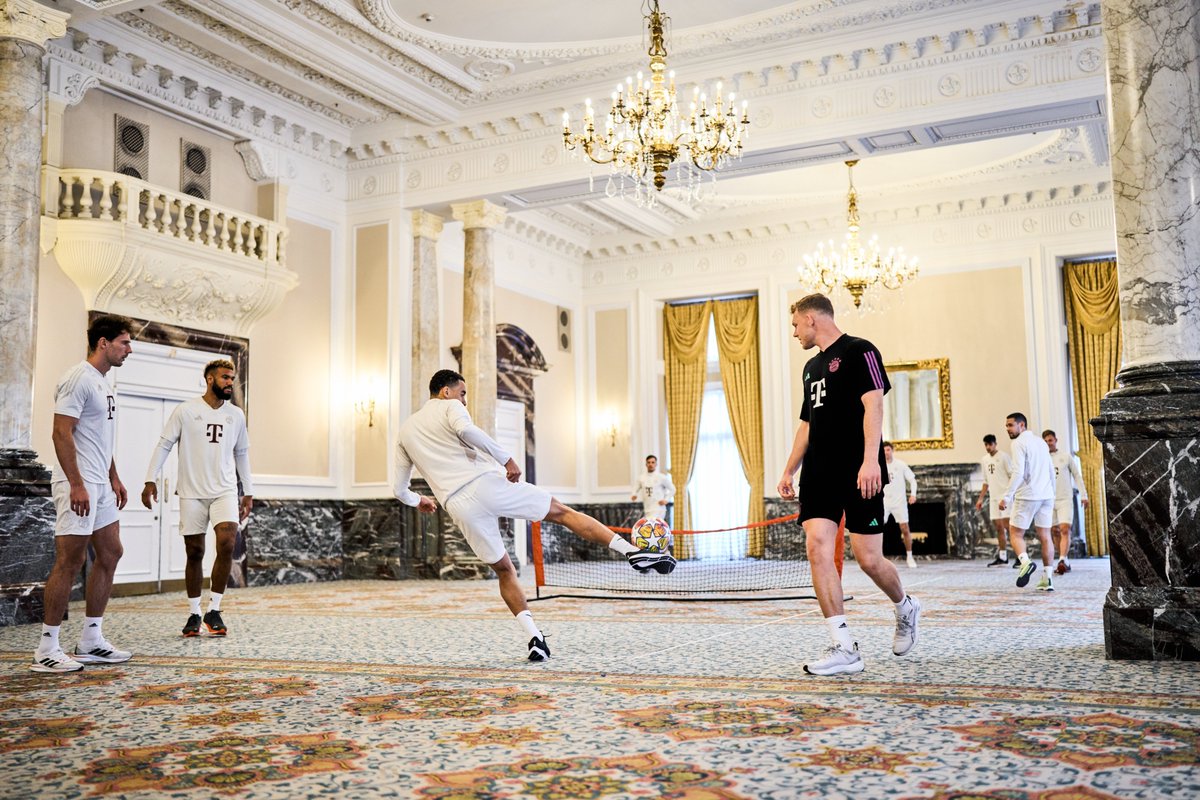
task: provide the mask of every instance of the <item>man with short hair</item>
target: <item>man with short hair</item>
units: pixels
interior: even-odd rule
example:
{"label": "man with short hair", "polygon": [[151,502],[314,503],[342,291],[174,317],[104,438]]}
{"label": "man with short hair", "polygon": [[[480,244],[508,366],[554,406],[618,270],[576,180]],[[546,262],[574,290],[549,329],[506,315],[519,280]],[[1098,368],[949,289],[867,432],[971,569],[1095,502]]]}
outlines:
{"label": "man with short hair", "polygon": [[1069,557],[1071,532],[1073,527],[1075,513],[1074,490],[1078,489],[1082,505],[1085,509],[1090,505],[1078,460],[1070,451],[1057,449],[1057,436],[1053,430],[1044,430],[1042,436],[1048,447],[1055,476],[1055,493],[1053,526],[1059,558],[1054,574],[1061,575],[1071,571]]}
{"label": "man with short hair", "polygon": [[[87,331],[89,351],[85,360],[68,370],[56,386],[52,439],[57,460],[52,479],[52,495],[56,510],[56,557],[45,586],[43,624],[30,669],[44,674],[80,671],[84,664],[128,662],[132,653],[115,648],[102,634],[102,617],[111,593],[114,573],[123,551],[119,536],[119,511],[127,502],[127,492],[118,475],[113,457],[116,431],[116,394],[107,377],[110,368],[122,366],[131,353],[132,320],[116,315],[100,315],[93,320]],[[94,556],[85,587],[86,606],[83,631],[72,655],[65,654],[58,641],[73,582],[85,561],[90,546]]]}
{"label": "man with short hair", "polygon": [[1054,592],[1049,569],[1054,557],[1054,549],[1050,534],[1050,527],[1053,520],[1054,486],[1053,468],[1046,443],[1027,429],[1027,419],[1023,413],[1015,412],[1006,417],[1006,430],[1012,442],[1013,477],[1000,504],[1000,510],[1012,509],[1010,519],[1010,543],[1019,560],[1017,587],[1024,587],[1037,567],[1030,559],[1025,548],[1024,534],[1031,524],[1035,527],[1041,544],[1044,573],[1037,586],[1039,591]]}
{"label": "man with short hair", "polygon": [[[429,382],[430,399],[400,427],[397,439],[394,492],[401,502],[424,513],[433,513],[439,501],[459,526],[474,553],[497,573],[501,596],[529,638],[528,660],[544,661],[551,655],[542,632],[535,624],[513,564],[501,541],[498,517],[549,521],[560,524],[584,539],[605,546],[625,556],[635,571],[670,574],[677,563],[670,554],[640,550],[593,518],[567,507],[538,486],[520,482],[521,471],[509,453],[473,423],[466,407],[467,385],[462,375],[451,370],[439,370]],[[430,486],[437,500],[414,493],[409,486],[414,466]]]}
{"label": "man with short hair", "polygon": [[[1006,541],[1009,520],[1007,511],[1001,511],[1000,502],[1006,492],[1013,473],[1013,465],[1009,454],[999,450],[996,437],[992,434],[988,434],[983,437],[983,442],[987,455],[981,462],[984,481],[975,505],[976,510],[982,510],[984,497],[989,496],[989,515],[997,536],[998,549],[995,557],[987,566],[1003,566],[1009,563]],[[1020,563],[1014,558],[1013,563],[1014,569]]]}
{"label": "man with short hair", "polygon": [[895,605],[896,623],[892,652],[899,657],[908,653],[917,641],[921,603],[907,595],[895,566],[882,555],[883,487],[887,481],[882,444],[883,396],[890,386],[879,351],[870,342],[842,333],[835,323],[833,306],[824,294],[810,294],[790,307],[793,335],[805,350],[816,346],[821,351],[807,362],[803,370],[804,399],[792,449],[776,489],[784,499],[798,496],[792,481],[803,463],[799,484],[800,521],[804,528],[815,592],[833,642],[820,659],[804,664],[805,673],[824,676],[862,672],[865,665],[844,614],[842,582],[835,563],[835,549],[842,546],[838,525],[844,514],[856,562]]}
{"label": "man with short hair", "polygon": [[[253,490],[248,452],[249,444],[245,413],[231,402],[236,373],[234,364],[224,358],[208,362],[203,373],[206,386],[205,394],[182,403],[174,409],[165,426],[147,472],[141,500],[148,510],[158,498],[157,480],[175,444],[179,446],[177,493],[180,499],[179,533],[183,536],[186,556],[185,582],[190,614],[182,630],[183,637],[198,637],[202,621],[210,636],[226,636],[228,631],[219,610],[231,569],[238,527],[251,513]],[[202,619],[200,613],[206,533],[210,523],[215,529],[216,555],[211,574],[209,607]],[[239,478],[244,496],[238,501]]]}
{"label": "man with short hair", "polygon": [[[884,522],[893,517],[900,528],[906,555],[907,566],[914,569],[917,565],[912,553],[912,539],[909,523],[909,513],[908,506],[916,502],[917,481],[912,469],[904,461],[894,458],[894,445],[890,442],[883,442],[883,448],[888,476],[888,480],[884,487]],[[909,489],[906,497],[906,484]]]}
{"label": "man with short hair", "polygon": [[648,455],[645,460],[646,471],[638,478],[631,500],[641,499],[645,518],[657,517],[671,524],[670,515],[670,504],[673,500],[676,491],[669,474],[657,471],[658,461],[656,455]]}

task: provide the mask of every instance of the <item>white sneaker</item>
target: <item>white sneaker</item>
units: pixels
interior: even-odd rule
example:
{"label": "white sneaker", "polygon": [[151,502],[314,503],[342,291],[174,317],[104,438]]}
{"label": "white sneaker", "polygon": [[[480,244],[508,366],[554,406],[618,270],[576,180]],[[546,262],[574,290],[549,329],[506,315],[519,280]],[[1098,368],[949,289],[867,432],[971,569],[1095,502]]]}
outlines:
{"label": "white sneaker", "polygon": [[75,660],[83,664],[94,663],[120,663],[128,661],[132,657],[132,652],[119,650],[105,639],[86,648],[81,644],[76,647],[73,656]]}
{"label": "white sneaker", "polygon": [[83,669],[83,664],[67,655],[60,647],[47,653],[35,651],[29,670],[44,673],[63,673],[79,671]]}
{"label": "white sneaker", "polygon": [[907,554],[907,566],[912,569],[917,568],[917,564],[914,558],[911,554]]}
{"label": "white sneaker", "polygon": [[840,645],[832,645],[824,651],[824,657],[817,661],[808,663],[803,666],[804,671],[809,674],[825,676],[840,674],[849,674],[862,672],[866,666],[859,652],[857,643],[855,643],[852,650],[847,650]]}
{"label": "white sneaker", "polygon": [[918,625],[922,607],[920,601],[908,595],[901,609],[896,610],[896,625],[893,642],[893,651],[895,655],[900,656],[906,655],[918,641]]}
{"label": "white sneaker", "polygon": [[1049,592],[1053,592],[1054,588],[1048,571],[1042,573],[1043,574],[1037,585],[1036,589],[1039,591]]}

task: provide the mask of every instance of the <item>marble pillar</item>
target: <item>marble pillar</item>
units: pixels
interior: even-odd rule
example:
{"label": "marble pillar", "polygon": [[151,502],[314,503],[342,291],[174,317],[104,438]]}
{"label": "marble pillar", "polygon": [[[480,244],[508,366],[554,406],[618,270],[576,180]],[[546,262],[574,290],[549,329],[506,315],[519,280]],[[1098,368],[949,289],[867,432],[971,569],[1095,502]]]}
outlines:
{"label": "marble pillar", "polygon": [[1106,397],[1092,425],[1103,446],[1112,577],[1104,611],[1107,656],[1116,659],[1200,659],[1200,191],[1200,20],[1193,0],[1107,0],[1103,6],[1111,96],[1111,140],[1118,249],[1119,296],[1122,328],[1122,368],[1117,376],[1118,388]]}
{"label": "marble pillar", "polygon": [[36,341],[40,219],[40,166],[42,162],[43,60],[47,40],[65,35],[68,15],[28,0],[0,0],[0,127],[5,132],[0,138],[0,286],[0,337],[5,343],[5,366],[0,372],[0,624],[31,622],[41,617],[41,590],[54,558],[53,534],[54,510],[50,495],[50,475],[31,448],[33,390]]}
{"label": "marble pillar", "polygon": [[453,217],[463,222],[465,235],[462,371],[468,386],[467,404],[474,423],[490,435],[495,435],[497,388],[494,301],[495,257],[493,244],[494,228],[502,224],[507,212],[504,208],[484,199],[470,203],[452,205]]}
{"label": "marble pillar", "polygon": [[440,366],[440,343],[437,246],[437,241],[443,229],[442,217],[417,209],[412,215],[413,249],[413,269],[412,390],[413,410],[420,408],[428,398],[428,381]]}

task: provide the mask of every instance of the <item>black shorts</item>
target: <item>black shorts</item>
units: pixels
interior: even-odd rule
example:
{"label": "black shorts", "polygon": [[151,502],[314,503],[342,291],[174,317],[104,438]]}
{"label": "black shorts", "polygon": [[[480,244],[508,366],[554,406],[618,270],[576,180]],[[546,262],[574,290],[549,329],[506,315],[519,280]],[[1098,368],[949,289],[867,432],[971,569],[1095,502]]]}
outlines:
{"label": "black shorts", "polygon": [[812,476],[806,481],[802,472],[799,490],[800,524],[809,519],[827,519],[837,524],[845,513],[847,532],[862,534],[883,534],[885,520],[882,490],[870,499],[864,499],[856,485],[858,473],[857,466],[852,473],[845,470],[825,472]]}

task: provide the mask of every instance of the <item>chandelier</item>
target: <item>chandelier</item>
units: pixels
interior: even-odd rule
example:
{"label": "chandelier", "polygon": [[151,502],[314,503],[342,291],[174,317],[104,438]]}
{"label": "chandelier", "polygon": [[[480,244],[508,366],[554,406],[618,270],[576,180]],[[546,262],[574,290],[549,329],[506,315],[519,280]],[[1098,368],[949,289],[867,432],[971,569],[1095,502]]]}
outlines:
{"label": "chandelier", "polygon": [[624,194],[626,181],[633,185],[636,198],[642,204],[653,205],[655,193],[663,189],[671,165],[676,164],[676,175],[691,197],[699,193],[701,173],[713,173],[741,155],[749,124],[746,101],[742,101],[740,118],[733,93],[724,98],[720,82],[712,105],[696,86],[688,115],[681,115],[677,104],[674,72],[667,72],[664,27],[670,18],[660,12],[658,0],[652,0],[649,14],[645,17],[649,33],[650,79],[639,72],[636,78],[628,78],[612,92],[610,109],[598,127],[590,98],[585,103],[581,132],[572,132],[569,111],[563,114],[564,149],[584,154],[595,163],[612,165],[607,191],[609,195]]}
{"label": "chandelier", "polygon": [[906,255],[902,248],[889,249],[885,255],[881,251],[876,237],[872,236],[864,247],[860,240],[860,229],[857,193],[853,183],[853,167],[859,162],[853,160],[845,162],[849,173],[849,191],[847,197],[847,233],[840,251],[835,250],[833,240],[828,241],[828,249],[820,242],[815,252],[804,257],[804,265],[799,268],[802,281],[810,285],[819,285],[828,293],[841,286],[851,293],[856,308],[861,308],[864,293],[871,286],[880,285],[888,289],[898,289],[906,282],[913,280],[918,274],[917,259]]}

